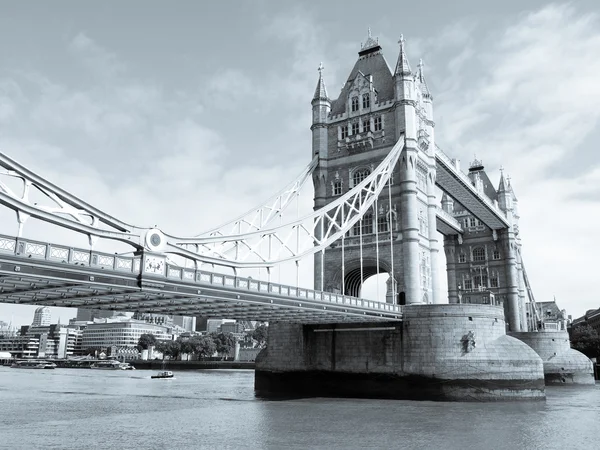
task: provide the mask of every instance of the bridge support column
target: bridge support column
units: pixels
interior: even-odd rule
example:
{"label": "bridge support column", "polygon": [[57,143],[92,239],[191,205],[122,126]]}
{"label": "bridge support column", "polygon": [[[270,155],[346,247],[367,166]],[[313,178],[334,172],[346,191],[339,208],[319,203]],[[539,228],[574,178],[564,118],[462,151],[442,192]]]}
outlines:
{"label": "bridge support column", "polygon": [[514,236],[512,231],[507,231],[505,236],[504,243],[506,255],[507,289],[507,316],[509,331],[516,332],[524,331],[521,325],[521,312],[519,302],[518,279],[518,275],[515,244]]}
{"label": "bridge support column", "polygon": [[448,290],[448,302],[452,304],[460,302],[457,287],[458,286],[456,276],[456,250],[457,240],[456,236],[450,235],[448,236],[444,236],[444,248],[446,256],[446,267]]}
{"label": "bridge support column", "polygon": [[438,234],[436,225],[437,219],[437,208],[435,192],[435,174],[434,169],[430,169],[430,172],[427,181],[428,207],[429,242],[430,250],[430,265],[432,289],[432,304],[440,304],[445,302],[440,288],[439,272],[438,268],[439,246]]}
{"label": "bridge support column", "polygon": [[270,323],[267,347],[256,358],[255,388],[258,395],[264,396],[289,395],[303,396],[348,397],[460,401],[536,400],[545,398],[545,392],[542,360],[532,349],[522,342],[506,335],[503,310],[499,306],[455,304],[451,305],[410,305],[405,307],[403,321],[303,325],[277,322]]}
{"label": "bridge support column", "polygon": [[406,146],[401,157],[400,165],[401,169],[400,193],[401,207],[401,224],[403,255],[403,272],[404,290],[406,294],[406,304],[419,304],[423,302],[421,295],[419,269],[420,258],[419,251],[419,233],[417,187],[416,168],[418,153],[415,140],[406,139]]}

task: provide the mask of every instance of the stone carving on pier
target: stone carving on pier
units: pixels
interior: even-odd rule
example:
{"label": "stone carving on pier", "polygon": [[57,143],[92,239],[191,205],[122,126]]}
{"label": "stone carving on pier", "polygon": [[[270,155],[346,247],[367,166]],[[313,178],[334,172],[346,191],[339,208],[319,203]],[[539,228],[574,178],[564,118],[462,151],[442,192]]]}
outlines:
{"label": "stone carving on pier", "polygon": [[468,353],[474,350],[476,346],[475,335],[475,331],[471,330],[463,337],[463,341],[464,353]]}

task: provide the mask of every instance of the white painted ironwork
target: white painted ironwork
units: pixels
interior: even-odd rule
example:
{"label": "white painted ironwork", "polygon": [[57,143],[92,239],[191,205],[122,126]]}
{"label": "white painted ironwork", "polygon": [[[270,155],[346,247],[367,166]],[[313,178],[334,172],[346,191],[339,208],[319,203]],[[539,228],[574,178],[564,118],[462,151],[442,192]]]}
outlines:
{"label": "white painted ironwork", "polygon": [[[404,139],[402,135],[387,156],[369,176],[343,196],[312,213],[296,221],[270,229],[240,235],[193,238],[183,238],[167,235],[166,251],[193,259],[200,259],[217,264],[235,267],[269,267],[285,261],[298,261],[307,256],[315,254],[342,237],[371,207],[388,181],[404,146]],[[264,245],[269,245],[269,252],[265,255],[263,251]],[[192,251],[188,249],[191,243],[198,250]],[[319,234],[322,223],[324,232]]]}
{"label": "white painted ironwork", "polygon": [[318,156],[315,156],[310,163],[297,178],[278,193],[267,200],[261,205],[249,211],[237,218],[218,227],[202,233],[197,237],[214,236],[218,236],[241,235],[261,230],[273,222],[276,218],[281,217],[282,212],[292,203],[318,164]]}

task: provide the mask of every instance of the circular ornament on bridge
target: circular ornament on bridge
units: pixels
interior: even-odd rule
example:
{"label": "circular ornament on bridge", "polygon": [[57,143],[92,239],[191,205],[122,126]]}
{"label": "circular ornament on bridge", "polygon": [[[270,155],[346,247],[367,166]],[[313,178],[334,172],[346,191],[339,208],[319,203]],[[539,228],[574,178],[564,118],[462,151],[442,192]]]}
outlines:
{"label": "circular ornament on bridge", "polygon": [[163,233],[157,229],[152,229],[147,232],[145,239],[146,246],[148,250],[156,251],[160,249],[165,241]]}

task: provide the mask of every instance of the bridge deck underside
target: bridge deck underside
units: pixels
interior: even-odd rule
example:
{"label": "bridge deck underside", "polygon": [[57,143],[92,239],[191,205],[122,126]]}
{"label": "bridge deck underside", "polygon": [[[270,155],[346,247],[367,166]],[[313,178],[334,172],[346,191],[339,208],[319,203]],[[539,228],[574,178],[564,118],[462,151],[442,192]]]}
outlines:
{"label": "bridge deck underside", "polygon": [[332,323],[398,320],[402,317],[397,312],[393,314],[346,305],[313,300],[291,298],[266,292],[241,292],[231,289],[195,285],[190,286],[185,283],[160,280],[140,283],[138,277],[131,275],[117,275],[86,268],[68,270],[63,266],[48,263],[40,265],[24,265],[20,262],[1,259],[0,264],[0,302],[5,303],[124,311],[134,311],[174,315],[228,318],[246,320],[280,321],[302,323]]}

